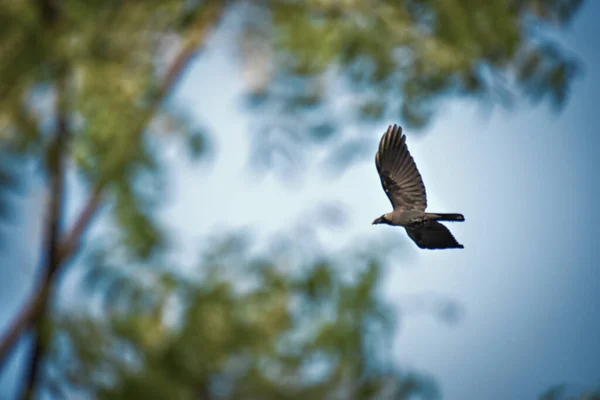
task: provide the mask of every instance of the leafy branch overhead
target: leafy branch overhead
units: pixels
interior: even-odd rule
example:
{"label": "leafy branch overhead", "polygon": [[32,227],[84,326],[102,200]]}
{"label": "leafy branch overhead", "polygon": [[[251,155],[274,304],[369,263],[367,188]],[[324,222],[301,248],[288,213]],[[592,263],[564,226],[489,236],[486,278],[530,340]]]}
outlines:
{"label": "leafy branch overhead", "polygon": [[[49,40],[37,18],[36,8],[27,3],[9,2],[1,14],[9,20],[20,20],[25,22],[2,31],[2,53],[18,55],[28,49],[35,53],[28,57],[5,57],[0,63],[0,69],[15,73],[18,78],[0,83],[0,93],[5,94],[0,105],[0,119],[6,127],[4,134],[11,148],[44,159],[56,93],[53,82],[55,59],[67,59],[71,65],[68,90],[70,127],[73,133],[69,151],[79,176],[87,187],[99,189],[112,201],[115,220],[122,228],[123,240],[130,242],[133,253],[141,257],[149,257],[153,248],[164,243],[160,229],[149,215],[160,191],[160,162],[156,150],[162,138],[144,134],[155,130],[157,123],[171,119],[180,122],[171,125],[193,148],[193,156],[206,150],[206,142],[197,121],[182,120],[177,113],[162,105],[189,62],[196,53],[206,34],[219,20],[223,4],[215,1],[196,6],[196,17],[191,21],[186,16],[191,12],[185,2],[172,0],[150,7],[140,3],[62,1],[60,21],[54,28],[53,41]],[[146,182],[140,189],[140,179]]]}
{"label": "leafy branch overhead", "polygon": [[[336,1],[195,1],[167,0],[151,7],[139,2],[93,2],[70,0],[62,3],[61,40],[49,43],[28,3],[7,1],[0,18],[6,28],[2,30],[0,73],[7,78],[0,85],[0,120],[8,124],[21,147],[39,149],[40,110],[23,103],[24,98],[49,98],[53,92],[41,91],[48,83],[47,63],[62,55],[74,63],[73,111],[80,133],[75,139],[74,152],[78,165],[89,180],[108,179],[112,176],[131,176],[148,169],[150,144],[145,137],[125,133],[145,128],[158,111],[177,120],[177,115],[153,101],[174,83],[164,73],[179,50],[189,48],[192,54],[209,29],[220,26],[238,34],[228,36],[239,49],[240,68],[257,121],[252,143],[259,156],[252,158],[272,166],[277,154],[294,160],[303,154],[299,144],[323,143],[325,139],[336,137],[331,159],[342,162],[364,147],[366,139],[358,121],[389,119],[411,128],[422,127],[429,121],[445,97],[474,97],[489,104],[508,104],[519,94],[538,102],[546,99],[558,107],[563,106],[574,78],[580,70],[577,58],[559,45],[551,36],[567,27],[583,0],[505,0],[484,3],[476,0]],[[173,124],[186,132],[203,132],[196,126]],[[190,142],[196,145],[202,140],[197,137]],[[126,157],[127,163],[114,161]]]}
{"label": "leafy branch overhead", "polygon": [[[535,0],[481,2],[476,0],[362,1],[344,2],[323,0],[302,2],[282,1],[247,5],[242,18],[244,27],[239,38],[252,106],[260,109],[261,128],[256,138],[260,159],[270,161],[269,152],[274,148],[287,155],[294,154],[294,144],[332,136],[338,129],[344,131],[338,151],[346,150],[351,128],[366,120],[399,121],[410,129],[422,128],[432,117],[445,97],[473,97],[488,104],[510,105],[517,95],[523,95],[535,102],[547,100],[558,109],[564,105],[574,78],[580,70],[577,58],[564,49],[552,38],[552,34],[566,27],[581,4],[580,0],[539,1]],[[277,136],[287,133],[287,142]]]}
{"label": "leafy branch overhead", "polygon": [[[388,355],[394,326],[393,311],[377,295],[382,269],[381,259],[364,257],[356,251],[343,250],[343,257],[333,254],[322,254],[318,257],[299,256],[290,251],[296,239],[294,235],[278,236],[288,244],[279,251],[259,251],[248,235],[232,234],[211,240],[211,247],[202,254],[196,277],[186,277],[170,268],[122,265],[115,258],[112,246],[95,251],[89,260],[85,291],[103,303],[100,319],[70,313],[59,318],[54,335],[55,350],[50,357],[53,374],[53,386],[66,392],[75,390],[104,398],[125,398],[130,394],[188,398],[294,398],[309,396],[313,398],[371,398],[378,395],[387,398],[437,398],[437,390],[427,376],[400,371]],[[89,347],[90,337],[100,345]]]}
{"label": "leafy branch overhead", "polygon": [[[576,70],[576,60],[544,34],[544,28],[565,26],[581,1],[516,1],[481,2],[469,0],[448,1],[406,1],[397,6],[387,2],[354,1],[355,7],[334,6],[339,2],[319,2],[324,5],[315,9],[307,2],[277,9],[274,15],[274,29],[284,33],[276,36],[282,49],[290,50],[290,71],[307,75],[319,74],[335,65],[353,88],[361,92],[375,92],[377,96],[392,100],[400,95],[402,107],[398,109],[407,124],[418,126],[427,121],[431,111],[429,104],[444,94],[491,95],[503,84],[497,73],[513,79],[518,89],[535,89],[540,96],[547,96],[558,105],[563,104],[570,79]],[[527,90],[523,90],[525,96],[533,94]]]}

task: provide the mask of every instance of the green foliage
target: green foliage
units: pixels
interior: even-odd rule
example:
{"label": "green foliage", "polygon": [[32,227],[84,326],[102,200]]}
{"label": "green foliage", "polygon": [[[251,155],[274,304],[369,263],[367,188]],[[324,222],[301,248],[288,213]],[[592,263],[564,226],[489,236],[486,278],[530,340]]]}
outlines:
{"label": "green foliage", "polygon": [[[164,234],[152,216],[161,183],[156,148],[160,146],[160,136],[146,135],[155,116],[177,120],[172,133],[179,133],[194,158],[205,154],[206,134],[188,120],[182,119],[170,108],[159,109],[165,72],[158,61],[166,56],[166,41],[174,30],[178,31],[175,44],[180,47],[198,27],[181,28],[181,21],[191,12],[185,2],[177,0],[164,1],[151,7],[139,2],[93,1],[70,0],[61,2],[59,23],[49,31],[45,32],[42,17],[34,3],[3,1],[0,20],[5,22],[0,30],[1,51],[7,56],[0,61],[1,85],[0,119],[4,141],[11,149],[21,151],[43,160],[50,149],[45,133],[54,129],[56,90],[54,83],[59,65],[67,65],[69,79],[68,92],[60,95],[67,99],[71,145],[62,150],[67,157],[72,157],[80,179],[85,186],[103,185],[112,206],[114,221],[123,240],[136,257],[148,258],[165,243]],[[196,5],[195,12],[203,12],[207,6]]]}
{"label": "green foliage", "polygon": [[345,249],[343,258],[336,254],[323,254],[318,257],[300,256],[292,251],[295,237],[290,234],[280,252],[259,251],[247,236],[228,235],[216,240],[202,256],[198,268],[199,276],[185,277],[168,268],[121,265],[115,261],[114,248],[97,251],[89,261],[90,268],[85,280],[87,293],[104,301],[97,317],[71,313],[57,319],[54,336],[55,347],[51,359],[54,385],[68,391],[76,390],[104,398],[125,398],[144,395],[159,398],[311,398],[436,398],[437,392],[432,382],[423,375],[400,372],[387,354],[394,329],[393,313],[377,294],[383,260]]}
{"label": "green foliage", "polygon": [[[510,105],[519,94],[537,102],[547,100],[558,109],[564,105],[573,81],[580,71],[578,59],[555,42],[552,35],[566,27],[582,4],[581,0],[519,0],[483,1],[473,0],[374,1],[362,0],[349,2],[327,1],[281,1],[251,5],[244,12],[243,46],[249,58],[248,69],[261,69],[255,66],[263,58],[269,59],[270,68],[263,68],[262,85],[253,89],[260,102],[253,103],[272,117],[261,116],[261,127],[255,141],[263,140],[263,147],[283,149],[282,154],[293,157],[296,153],[288,151],[280,138],[274,146],[270,133],[275,130],[290,142],[302,145],[304,133],[323,125],[332,125],[342,132],[363,121],[387,119],[398,120],[412,130],[425,127],[441,104],[441,100],[448,97],[473,97],[482,103]],[[256,158],[270,165],[272,157],[259,147],[262,154]],[[343,112],[331,112],[339,108],[340,97],[345,97]],[[349,141],[348,135],[341,135],[340,142]],[[334,152],[332,160],[344,157]],[[332,165],[339,169],[340,162]]]}

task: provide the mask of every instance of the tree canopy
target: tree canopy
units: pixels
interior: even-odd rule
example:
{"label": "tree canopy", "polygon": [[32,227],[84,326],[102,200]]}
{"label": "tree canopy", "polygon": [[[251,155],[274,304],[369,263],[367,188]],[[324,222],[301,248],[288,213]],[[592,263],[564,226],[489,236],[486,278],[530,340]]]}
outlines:
{"label": "tree canopy", "polygon": [[[225,45],[234,49],[245,88],[246,105],[256,123],[250,131],[254,159],[272,168],[278,154],[294,159],[318,146],[328,150],[336,169],[364,154],[365,123],[389,118],[415,129],[425,127],[445,100],[469,97],[483,103],[509,105],[523,96],[535,102],[546,100],[558,109],[566,103],[571,85],[580,69],[577,58],[557,42],[555,35],[565,30],[582,4],[582,0],[508,0],[489,2],[471,0],[337,1],[333,0],[267,1],[166,0],[150,4],[144,1],[46,0],[32,2],[1,0],[0,9],[0,141],[3,150],[35,163],[46,177],[48,198],[41,283],[0,343],[0,368],[24,331],[33,330],[35,341],[24,394],[74,392],[106,398],[125,398],[135,394],[164,398],[296,398],[310,395],[320,398],[406,398],[417,393],[429,399],[439,395],[431,378],[402,369],[385,356],[386,341],[394,330],[393,313],[376,292],[384,261],[365,251],[299,257],[288,240],[281,249],[258,252],[241,237],[208,238],[209,248],[198,262],[199,277],[186,276],[163,256],[171,241],[154,216],[164,184],[161,151],[164,141],[181,140],[191,156],[198,159],[211,152],[210,139],[223,133],[207,130],[197,116],[189,116],[169,98],[192,62],[202,62],[202,49],[216,31],[229,31]],[[73,267],[87,272],[79,293],[81,309],[56,310],[51,303],[61,288],[55,277],[79,253],[84,259]],[[65,174],[73,171],[88,197],[72,225],[65,226]],[[0,163],[0,218],[7,217],[7,192],[12,186],[11,171]],[[90,223],[106,222],[111,229],[99,248],[84,240]]]}

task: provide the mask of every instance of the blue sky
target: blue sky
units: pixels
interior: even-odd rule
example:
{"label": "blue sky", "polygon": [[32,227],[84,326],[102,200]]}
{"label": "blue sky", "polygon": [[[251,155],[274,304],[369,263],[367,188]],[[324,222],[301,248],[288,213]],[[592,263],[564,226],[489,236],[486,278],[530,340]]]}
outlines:
{"label": "blue sky", "polygon": [[[600,47],[596,42],[600,4],[589,1],[566,36],[566,42],[585,62],[585,76],[577,81],[566,109],[559,115],[547,107],[529,107],[524,102],[512,112],[497,109],[486,117],[475,102],[449,101],[423,135],[409,135],[408,144],[428,188],[429,210],[464,213],[467,222],[451,225],[452,232],[465,247],[464,251],[421,251],[409,242],[402,229],[370,225],[371,221],[391,208],[377,177],[372,157],[358,163],[333,180],[311,165],[302,181],[289,185],[270,175],[260,178],[247,174],[248,132],[251,116],[240,107],[243,87],[231,52],[218,46],[218,39],[189,71],[175,96],[216,133],[216,154],[212,162],[196,165],[183,161],[176,146],[167,151],[171,164],[168,203],[160,216],[177,233],[178,255],[183,262],[194,256],[199,238],[217,229],[251,226],[260,233],[279,231],[321,201],[343,205],[351,217],[345,230],[322,238],[331,246],[341,246],[357,235],[378,235],[384,232],[396,237],[405,255],[390,263],[384,293],[400,307],[406,298],[421,293],[435,293],[461,302],[464,313],[458,324],[448,326],[425,314],[403,318],[392,350],[401,364],[434,374],[446,399],[531,399],[550,386],[562,382],[589,387],[600,382],[600,299],[597,288],[600,251],[597,245],[600,219],[594,199],[599,195],[600,163],[597,159],[600,92],[600,73],[595,67],[600,59]],[[0,329],[4,328],[22,300],[37,257],[31,253],[30,233],[36,231],[35,210],[13,236],[15,244],[0,265],[2,279]],[[386,121],[368,128],[372,133],[372,154],[387,125],[398,121]],[[0,379],[0,396],[11,383],[8,374]],[[41,204],[35,198],[23,204],[25,210],[34,210]]]}

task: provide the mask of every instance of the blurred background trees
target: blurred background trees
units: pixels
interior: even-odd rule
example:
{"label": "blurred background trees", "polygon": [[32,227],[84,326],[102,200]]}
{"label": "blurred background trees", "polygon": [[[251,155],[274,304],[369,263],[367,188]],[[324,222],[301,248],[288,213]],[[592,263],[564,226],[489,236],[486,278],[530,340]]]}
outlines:
{"label": "blurred background trees", "polygon": [[[211,139],[227,133],[207,130],[200,119],[168,101],[169,97],[191,63],[202,62],[202,48],[216,30],[227,30],[246,86],[245,104],[255,115],[249,131],[254,165],[284,173],[299,162],[314,162],[314,153],[324,154],[327,165],[337,171],[365,154],[365,140],[381,133],[364,128],[377,119],[398,122],[413,130],[424,127],[443,103],[457,97],[472,97],[483,104],[509,106],[522,96],[535,102],[546,100],[559,109],[567,100],[571,83],[580,69],[577,59],[554,39],[580,8],[582,0],[512,0],[485,2],[472,0],[338,1],[196,1],[168,0],[159,2],[66,0],[2,1],[0,9],[0,138],[3,152],[0,164],[0,217],[6,220],[18,174],[10,155],[37,169],[46,197],[39,284],[1,340],[1,367],[23,335],[31,331],[34,345],[25,367],[23,396],[45,393],[58,397],[72,393],[88,397],[127,398],[134,395],[164,398],[409,398],[412,394],[431,399],[439,395],[431,378],[401,369],[386,356],[386,341],[394,330],[394,313],[378,295],[377,286],[385,260],[381,246],[360,238],[339,255],[312,245],[299,246],[297,233],[290,229],[264,249],[241,234],[207,239],[194,274],[187,274],[165,254],[174,241],[153,217],[167,185],[161,153],[165,143],[179,140],[193,159],[212,154]],[[74,307],[53,307],[63,276],[81,273]],[[71,191],[85,191],[87,201],[67,219]],[[90,225],[98,227],[91,241]]]}

